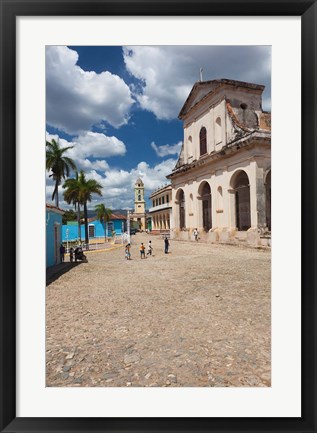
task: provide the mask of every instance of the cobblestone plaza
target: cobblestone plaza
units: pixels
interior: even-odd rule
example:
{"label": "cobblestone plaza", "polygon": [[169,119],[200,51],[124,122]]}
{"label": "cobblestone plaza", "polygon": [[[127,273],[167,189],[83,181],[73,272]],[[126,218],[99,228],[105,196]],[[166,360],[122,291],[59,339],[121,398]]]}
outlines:
{"label": "cobblestone plaza", "polygon": [[[270,250],[194,242],[170,241],[170,254],[164,254],[164,242],[160,237],[143,234],[132,235],[131,262],[124,258],[124,248],[120,246],[109,251],[88,253],[88,262],[73,267],[50,283],[46,289],[46,385],[54,387],[84,387],[88,386],[117,387],[135,386],[142,387],[266,387],[271,385],[271,257]],[[142,241],[146,245],[150,238],[155,253],[144,260],[140,259],[139,246]]]}

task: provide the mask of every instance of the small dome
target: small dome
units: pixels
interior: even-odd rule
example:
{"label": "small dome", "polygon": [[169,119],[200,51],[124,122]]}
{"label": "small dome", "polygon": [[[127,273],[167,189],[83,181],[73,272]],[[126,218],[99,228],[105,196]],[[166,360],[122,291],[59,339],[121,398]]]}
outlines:
{"label": "small dome", "polygon": [[141,178],[138,178],[135,183],[136,184],[142,186],[144,186],[144,184]]}

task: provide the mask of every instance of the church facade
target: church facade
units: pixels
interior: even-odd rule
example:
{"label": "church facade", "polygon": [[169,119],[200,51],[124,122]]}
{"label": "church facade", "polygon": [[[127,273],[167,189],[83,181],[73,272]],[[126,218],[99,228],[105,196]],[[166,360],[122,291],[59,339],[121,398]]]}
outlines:
{"label": "church facade", "polygon": [[179,119],[183,120],[184,136],[183,145],[175,169],[166,177],[171,180],[172,193],[171,239],[193,240],[193,232],[197,227],[200,239],[210,242],[237,243],[243,242],[255,246],[263,246],[270,245],[271,233],[271,114],[262,110],[262,94],[265,86],[232,80],[222,79],[195,83],[179,115]]}

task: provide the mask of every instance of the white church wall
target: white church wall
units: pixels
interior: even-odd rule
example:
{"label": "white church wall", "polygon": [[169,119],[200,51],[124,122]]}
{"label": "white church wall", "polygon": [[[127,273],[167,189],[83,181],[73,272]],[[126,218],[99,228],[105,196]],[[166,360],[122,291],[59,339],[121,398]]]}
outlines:
{"label": "white church wall", "polygon": [[[184,240],[193,240],[192,232],[196,227],[200,232],[201,239],[210,242],[222,242],[235,243],[243,241],[255,246],[263,245],[263,241],[259,235],[259,227],[265,219],[265,189],[264,180],[265,174],[270,168],[270,144],[267,136],[263,135],[263,143],[257,135],[257,141],[242,144],[240,149],[232,147],[219,158],[219,154],[214,158],[200,158],[200,132],[202,127],[206,127],[207,141],[207,154],[221,151],[226,144],[233,142],[240,130],[240,122],[245,127],[241,131],[245,134],[246,128],[257,129],[258,125],[259,113],[262,113],[261,102],[261,92],[240,87],[232,88],[227,86],[209,95],[200,102],[184,116],[184,163],[190,164],[197,159],[197,163],[188,170],[172,176],[172,200],[171,237]],[[240,206],[250,210],[248,215],[242,210],[239,218],[241,231],[237,230],[236,211],[236,192],[234,178],[240,171],[244,171],[248,177],[250,200],[245,202],[245,193],[239,192]],[[203,208],[200,191],[203,182],[208,182],[211,192],[211,229],[206,233],[203,228]],[[181,188],[184,192],[185,202],[185,228],[180,229],[180,212],[179,205],[176,199]],[[237,124],[233,122],[232,118],[236,119]],[[231,103],[227,108],[227,101]],[[246,228],[250,222],[250,229]]]}

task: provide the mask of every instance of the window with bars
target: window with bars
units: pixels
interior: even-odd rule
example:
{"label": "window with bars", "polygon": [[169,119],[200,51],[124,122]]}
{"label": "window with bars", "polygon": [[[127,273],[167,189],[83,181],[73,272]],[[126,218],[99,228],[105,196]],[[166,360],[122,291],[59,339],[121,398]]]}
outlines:
{"label": "window with bars", "polygon": [[88,230],[89,236],[90,238],[95,237],[95,226],[93,225],[89,225]]}
{"label": "window with bars", "polygon": [[204,127],[202,127],[200,131],[200,156],[202,156],[206,154],[207,152],[207,135],[206,128]]}

